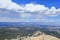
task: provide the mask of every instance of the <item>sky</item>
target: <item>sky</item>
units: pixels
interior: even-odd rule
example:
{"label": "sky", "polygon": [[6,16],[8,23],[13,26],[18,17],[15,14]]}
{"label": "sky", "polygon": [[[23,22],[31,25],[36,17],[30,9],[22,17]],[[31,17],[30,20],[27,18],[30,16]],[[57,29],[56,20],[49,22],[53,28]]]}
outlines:
{"label": "sky", "polygon": [[0,22],[41,22],[50,23],[54,23],[59,24],[60,22],[60,0],[0,0]]}
{"label": "sky", "polygon": [[47,7],[51,8],[53,6],[57,8],[60,8],[60,0],[12,0],[12,1],[17,3],[18,4],[25,4],[32,3],[44,5]]}

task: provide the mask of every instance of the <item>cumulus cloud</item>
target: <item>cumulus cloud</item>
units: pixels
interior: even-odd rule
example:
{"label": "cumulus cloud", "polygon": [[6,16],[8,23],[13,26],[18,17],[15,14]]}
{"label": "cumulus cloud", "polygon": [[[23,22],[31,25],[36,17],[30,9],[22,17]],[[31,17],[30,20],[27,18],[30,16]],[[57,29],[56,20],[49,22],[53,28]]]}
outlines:
{"label": "cumulus cloud", "polygon": [[39,12],[44,11],[49,9],[43,5],[35,4],[31,4],[33,3],[29,4],[26,4],[24,8],[26,10],[32,12],[39,11],[41,11]]}
{"label": "cumulus cloud", "polygon": [[17,4],[13,2],[11,1],[13,0],[0,0],[0,8],[12,9],[22,9],[22,7]]}
{"label": "cumulus cloud", "polygon": [[[41,22],[39,21],[45,22],[43,21],[50,22],[48,21],[52,22],[55,21],[53,19],[49,20],[48,19],[48,17],[53,17],[53,18],[58,16],[59,14],[60,16],[60,8],[58,9],[57,9],[54,7],[49,8],[44,5],[36,4],[32,3],[28,4],[26,4],[23,6],[17,4],[13,2],[11,1],[13,0],[0,0],[0,21],[12,22],[16,21],[14,22],[22,22],[26,21],[27,23],[27,21],[34,22]],[[4,19],[5,19],[5,20],[4,21]]]}
{"label": "cumulus cloud", "polygon": [[44,6],[45,5],[36,4],[30,3],[32,4],[27,4],[24,6],[24,10],[32,12],[37,12],[38,16],[39,14],[43,14],[49,16],[56,16],[60,14],[60,8],[58,9],[57,9],[54,7],[49,8]]}
{"label": "cumulus cloud", "polygon": [[51,7],[51,9],[50,9],[45,13],[48,15],[53,16],[57,16],[60,12],[59,13],[60,10],[55,8],[56,7]]}

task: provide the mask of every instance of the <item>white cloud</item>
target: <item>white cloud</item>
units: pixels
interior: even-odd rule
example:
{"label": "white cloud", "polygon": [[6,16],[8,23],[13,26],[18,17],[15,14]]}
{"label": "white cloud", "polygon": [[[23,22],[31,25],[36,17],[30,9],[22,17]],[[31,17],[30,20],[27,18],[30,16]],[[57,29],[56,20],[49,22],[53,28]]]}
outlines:
{"label": "white cloud", "polygon": [[21,18],[28,18],[32,16],[32,14],[26,13],[21,13]]}
{"label": "white cloud", "polygon": [[58,16],[60,13],[60,8],[58,9],[57,9],[54,7],[49,8],[44,6],[45,5],[36,4],[30,3],[32,4],[27,4],[24,6],[24,10],[32,12],[37,12],[38,16],[39,14],[43,14],[49,16]]}
{"label": "white cloud", "polygon": [[11,18],[6,17],[0,17],[0,22],[18,22],[20,20]]}
{"label": "white cloud", "polygon": [[35,4],[31,4],[33,3],[29,4],[26,4],[24,7],[24,9],[31,12],[39,11],[41,11],[39,12],[44,11],[49,9],[43,5]]}
{"label": "white cloud", "polygon": [[[48,18],[47,17],[53,17],[53,16],[56,17],[57,16],[60,15],[60,8],[59,9],[56,9],[55,7],[51,7],[51,8],[46,7],[44,5],[40,5],[40,4],[34,4],[34,3],[27,4],[23,6],[17,4],[16,3],[12,2],[12,0],[0,0],[0,8],[3,8],[3,9],[0,9],[0,21],[7,21],[7,22],[12,22],[13,21],[14,22],[15,21],[16,22],[16,21],[20,21],[21,22],[21,21],[36,21],[36,22],[44,21],[45,20],[45,21],[49,21],[52,22],[53,21],[53,19],[50,20],[47,20]],[[7,9],[6,11],[5,9]],[[31,20],[29,20],[30,18]],[[4,9],[4,8],[6,8]],[[4,19],[6,19],[4,20]]]}
{"label": "white cloud", "polygon": [[57,16],[58,14],[57,15],[58,10],[54,7],[50,7],[52,8],[50,9],[45,13],[48,15],[53,16]]}
{"label": "white cloud", "polygon": [[17,4],[13,2],[11,1],[13,0],[0,0],[0,8],[12,9],[22,9],[22,7]]}

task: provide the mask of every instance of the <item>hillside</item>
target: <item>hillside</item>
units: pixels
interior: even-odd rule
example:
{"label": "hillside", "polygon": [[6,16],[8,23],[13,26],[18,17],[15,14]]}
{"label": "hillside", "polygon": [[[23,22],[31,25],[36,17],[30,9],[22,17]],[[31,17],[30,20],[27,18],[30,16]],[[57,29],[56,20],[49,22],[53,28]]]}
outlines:
{"label": "hillside", "polygon": [[[60,40],[59,38],[51,36],[52,35],[47,35],[44,33],[40,31],[35,31],[37,32],[34,32],[32,36],[27,35],[29,36],[20,37],[20,35],[18,35],[16,39],[13,39],[13,38],[9,40]],[[10,39],[6,39],[4,40],[8,40]]]}
{"label": "hillside", "polygon": [[[55,29],[54,27],[52,30],[51,28],[39,28],[39,27],[14,27],[12,26],[12,27],[3,27],[3,28],[0,28],[0,40],[4,40],[4,39],[16,39],[19,34],[21,39],[21,37],[26,38],[24,39],[25,40],[25,39],[29,39],[30,38],[32,40],[32,39],[35,39],[38,40],[41,37],[46,39],[49,38],[49,40],[51,39],[52,40],[54,39],[55,40],[55,39],[60,39],[60,29]],[[45,37],[46,37],[46,38]]]}
{"label": "hillside", "polygon": [[[34,37],[30,37],[31,40],[60,40],[59,38],[54,37],[50,35],[46,35],[46,34],[40,32],[40,33],[39,32],[38,30],[36,33],[35,31],[35,35],[37,36]],[[37,34],[41,34],[39,35]]]}
{"label": "hillside", "polygon": [[60,39],[57,38],[49,35],[39,35],[41,36],[31,37],[31,40],[60,40]]}

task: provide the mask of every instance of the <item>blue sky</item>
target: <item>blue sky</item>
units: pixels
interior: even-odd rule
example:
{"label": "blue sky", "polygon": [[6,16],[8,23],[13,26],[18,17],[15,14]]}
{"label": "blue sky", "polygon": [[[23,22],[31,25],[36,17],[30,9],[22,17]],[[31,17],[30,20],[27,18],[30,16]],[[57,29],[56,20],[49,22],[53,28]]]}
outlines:
{"label": "blue sky", "polygon": [[16,2],[18,4],[24,4],[33,3],[45,5],[47,7],[51,8],[53,6],[57,7],[55,8],[60,8],[60,0],[13,0],[13,2]]}
{"label": "blue sky", "polygon": [[42,22],[51,23],[55,23],[59,24],[60,22],[60,0],[0,0],[0,22]]}

